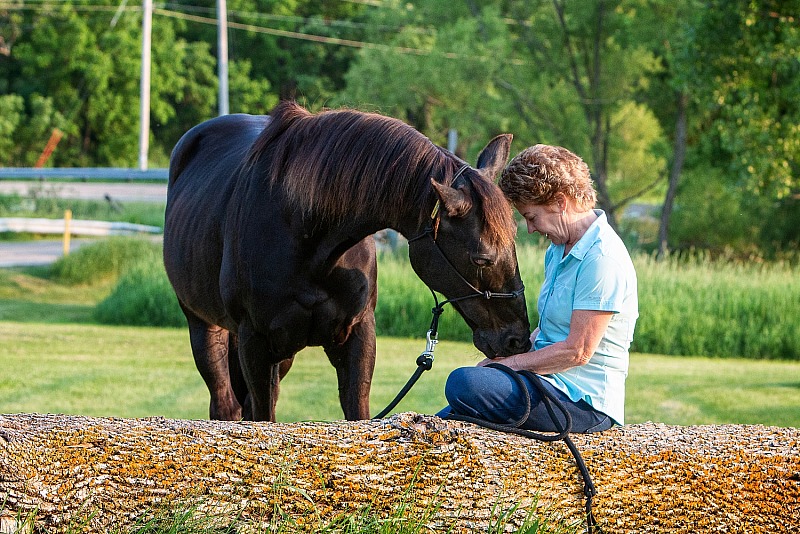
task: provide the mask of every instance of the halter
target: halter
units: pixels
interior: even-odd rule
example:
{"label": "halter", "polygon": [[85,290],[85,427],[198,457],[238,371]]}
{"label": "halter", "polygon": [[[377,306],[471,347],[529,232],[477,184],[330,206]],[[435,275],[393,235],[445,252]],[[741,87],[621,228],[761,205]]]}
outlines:
{"label": "halter", "polygon": [[[499,298],[504,299],[521,297],[524,293],[524,286],[519,289],[512,292],[493,292],[488,290],[482,291],[477,288],[467,280],[463,276],[444,253],[437,241],[435,228],[437,228],[440,218],[440,206],[441,202],[438,198],[431,213],[429,221],[425,229],[418,235],[408,240],[409,244],[426,237],[430,238],[436,250],[444,261],[462,282],[466,286],[470,289],[472,293],[467,295],[447,299],[440,303],[434,291],[428,286],[434,298],[435,304],[433,311],[435,320],[438,320],[438,315],[442,314],[442,309],[445,304],[457,302],[473,298],[482,297],[488,300],[494,298]],[[453,179],[454,181],[470,166],[465,164],[460,167]]]}
{"label": "halter", "polygon": [[[432,368],[434,357],[433,352],[438,341],[438,323],[446,304],[481,297],[487,300],[492,299],[504,299],[517,298],[524,295],[524,286],[512,292],[502,293],[488,291],[481,291],[463,277],[458,270],[446,256],[436,240],[434,228],[438,225],[440,206],[440,200],[437,201],[430,215],[430,220],[425,229],[418,235],[407,241],[411,243],[426,237],[430,237],[435,249],[450,268],[463,283],[471,290],[471,294],[452,298],[439,302],[436,292],[429,286],[427,286],[433,297],[435,305],[431,310],[433,315],[430,327],[426,335],[426,347],[416,360],[417,368],[412,376],[393,400],[374,418],[379,419],[383,418],[398,404],[420,377],[423,372]],[[470,165],[464,164],[453,177],[455,181]]]}

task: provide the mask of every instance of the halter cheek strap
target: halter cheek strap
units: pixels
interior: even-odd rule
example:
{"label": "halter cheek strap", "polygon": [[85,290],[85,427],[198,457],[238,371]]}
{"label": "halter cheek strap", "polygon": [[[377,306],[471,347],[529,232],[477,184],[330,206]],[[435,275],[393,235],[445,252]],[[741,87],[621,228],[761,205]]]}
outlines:
{"label": "halter cheek strap", "polygon": [[[436,240],[440,219],[441,200],[438,198],[430,215],[430,221],[425,230],[418,235],[408,240],[409,244],[425,237],[430,237],[434,248],[444,261],[462,282],[467,287],[471,290],[470,294],[449,299],[439,303],[435,293],[429,286],[429,288],[433,294],[436,304],[434,311],[434,321],[437,317],[436,309],[440,315],[442,308],[445,304],[478,297],[482,297],[486,299],[499,298],[505,299],[521,297],[524,293],[524,286],[510,293],[501,293],[488,291],[481,291],[468,281],[464,277],[452,263],[441,248]],[[454,176],[453,181],[455,181],[470,165],[464,164],[459,169]]]}
{"label": "halter cheek strap", "polygon": [[[431,222],[431,227],[434,240],[437,237],[440,218],[438,217],[441,206],[441,200],[438,197],[430,216]],[[470,166],[467,164],[463,164],[456,173],[453,178],[453,183],[466,170]]]}

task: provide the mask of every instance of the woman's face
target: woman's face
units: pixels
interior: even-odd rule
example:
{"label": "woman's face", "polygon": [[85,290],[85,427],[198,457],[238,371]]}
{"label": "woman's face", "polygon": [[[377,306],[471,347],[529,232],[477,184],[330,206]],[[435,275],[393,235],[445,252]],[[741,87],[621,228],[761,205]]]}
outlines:
{"label": "woman's face", "polygon": [[523,216],[527,224],[528,233],[538,232],[555,244],[562,244],[567,242],[568,238],[567,228],[565,219],[562,215],[562,208],[556,203],[545,205],[529,203],[516,203],[515,207],[519,213]]}

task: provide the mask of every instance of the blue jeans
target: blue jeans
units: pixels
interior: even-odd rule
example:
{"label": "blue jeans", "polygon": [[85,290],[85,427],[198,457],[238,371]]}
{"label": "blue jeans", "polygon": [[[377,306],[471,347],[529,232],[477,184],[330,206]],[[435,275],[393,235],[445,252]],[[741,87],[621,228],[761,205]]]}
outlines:
{"label": "blue jeans", "polygon": [[[499,424],[511,424],[519,420],[524,414],[526,408],[525,395],[530,399],[531,409],[528,419],[519,427],[528,430],[550,432],[560,432],[543,402],[541,392],[524,375],[520,375],[525,385],[524,392],[513,378],[503,370],[487,367],[462,367],[454,370],[448,377],[445,388],[445,394],[449,405],[436,414],[443,418],[453,413],[482,419]],[[615,424],[609,416],[594,409],[585,401],[574,402],[547,381],[541,380],[543,386],[565,406],[572,419],[572,433],[587,433],[607,430]],[[565,424],[565,419],[561,411],[554,407],[553,411],[562,429]]]}

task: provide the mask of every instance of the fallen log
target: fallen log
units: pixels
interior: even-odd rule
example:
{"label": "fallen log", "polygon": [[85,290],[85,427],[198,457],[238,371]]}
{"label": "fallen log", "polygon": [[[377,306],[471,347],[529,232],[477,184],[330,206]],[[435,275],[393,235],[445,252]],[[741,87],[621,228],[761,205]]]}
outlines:
{"label": "fallen log", "polygon": [[[491,524],[517,528],[532,513],[553,523],[572,524],[577,531],[585,530],[583,484],[570,452],[562,442],[545,443],[431,416],[403,413],[378,421],[283,424],[171,420],[162,418],[122,419],[32,414],[0,415],[0,531],[103,532],[112,529],[122,532],[162,509],[185,509],[217,520],[223,528],[235,523],[235,532],[262,531],[292,524],[292,531],[313,531],[364,509],[379,518],[424,520],[425,530],[487,531]],[[616,428],[600,434],[573,436],[598,488],[593,511],[604,532],[798,532],[800,521],[800,430],[791,428],[733,425],[679,427],[647,423]]]}

